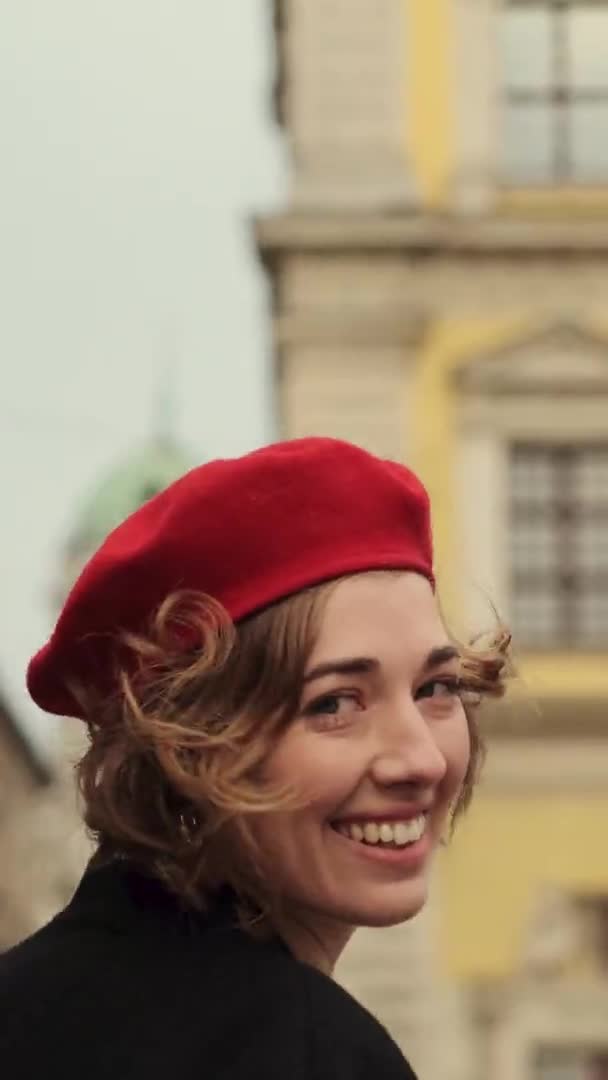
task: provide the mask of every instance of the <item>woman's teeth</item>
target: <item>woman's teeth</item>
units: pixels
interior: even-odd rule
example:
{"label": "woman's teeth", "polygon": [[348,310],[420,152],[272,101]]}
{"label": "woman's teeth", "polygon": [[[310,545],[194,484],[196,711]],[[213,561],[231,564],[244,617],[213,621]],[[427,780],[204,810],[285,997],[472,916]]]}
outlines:
{"label": "woman's teeth", "polygon": [[426,819],[424,813],[409,821],[386,823],[366,822],[343,824],[336,824],[336,830],[349,839],[359,842],[372,845],[383,844],[397,846],[405,846],[420,840],[425,830]]}

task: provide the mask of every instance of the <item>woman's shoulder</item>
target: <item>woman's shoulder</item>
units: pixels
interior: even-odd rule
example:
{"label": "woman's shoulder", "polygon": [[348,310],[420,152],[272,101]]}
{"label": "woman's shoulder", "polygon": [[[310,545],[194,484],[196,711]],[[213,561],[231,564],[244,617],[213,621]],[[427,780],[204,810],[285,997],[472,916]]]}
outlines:
{"label": "woman's shoulder", "polygon": [[387,1080],[416,1080],[414,1073],[391,1036],[374,1016],[334,980],[305,965],[299,965],[299,976],[309,1018],[309,1038],[314,1048],[319,1076],[331,1075],[344,1080],[366,1080],[380,1075]]}
{"label": "woman's shoulder", "polygon": [[89,1080],[110,1080],[117,1072],[157,1080],[168,1073],[189,1078],[197,1061],[213,1077],[247,1080],[260,1074],[268,1080],[322,1080],[329,1075],[335,1080],[413,1080],[413,1074],[393,1041],[377,1021],[334,981],[295,959],[285,949],[254,941],[242,932],[213,932],[202,950],[180,936],[171,947],[153,940],[144,954],[131,935],[118,935],[102,928],[69,927],[61,918],[0,959],[0,1043],[15,1080],[32,1076],[43,1065],[47,1076],[71,1080],[79,1075],[83,1053],[90,1062]]}
{"label": "woman's shoulder", "polygon": [[[30,1076],[43,1061],[62,1063],[64,1080],[78,1075],[77,1055],[85,1045],[96,1061],[90,1080],[115,1076],[119,1061],[127,1073],[133,1060],[145,1065],[146,1080],[166,1075],[162,1068],[187,1077],[193,1061],[204,1063],[211,1076],[244,1079],[254,1075],[309,1080],[331,1076],[333,1080],[412,1080],[413,1075],[395,1044],[380,1024],[337,983],[297,959],[278,941],[259,942],[234,925],[234,920],[224,916],[205,922],[178,917],[164,896],[140,881],[115,873],[89,876],[66,911],[25,942],[0,958],[0,1044],[9,1047],[9,1059],[18,1064],[14,1076]],[[183,1069],[175,1069],[175,1032],[180,1031],[179,1052],[183,1057]],[[74,1071],[65,1053],[65,1046],[72,1047]],[[114,1032],[109,1046],[103,1032]]]}
{"label": "woman's shoulder", "polygon": [[239,1020],[240,1037],[246,1041],[253,1061],[259,1053],[268,1053],[267,1069],[275,1068],[280,1060],[285,1066],[276,1074],[306,1080],[372,1080],[416,1080],[415,1075],[395,1042],[379,1021],[337,982],[309,965],[298,961],[286,948],[270,943],[258,943],[242,932],[233,936],[230,943],[216,939],[216,960],[221,957],[222,976],[216,987],[218,1001],[229,1000]]}

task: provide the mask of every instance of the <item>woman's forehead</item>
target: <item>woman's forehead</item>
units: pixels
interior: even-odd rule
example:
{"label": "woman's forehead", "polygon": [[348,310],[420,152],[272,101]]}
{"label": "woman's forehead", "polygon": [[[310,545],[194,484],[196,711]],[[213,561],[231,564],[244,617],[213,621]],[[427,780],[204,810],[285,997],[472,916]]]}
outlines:
{"label": "woman's forehead", "polygon": [[357,575],[340,582],[330,593],[321,615],[318,635],[311,658],[311,663],[324,659],[327,653],[353,656],[376,655],[383,652],[389,654],[395,651],[426,655],[429,650],[450,642],[442,621],[436,598],[429,582],[418,574],[407,572],[396,574],[371,572]]}

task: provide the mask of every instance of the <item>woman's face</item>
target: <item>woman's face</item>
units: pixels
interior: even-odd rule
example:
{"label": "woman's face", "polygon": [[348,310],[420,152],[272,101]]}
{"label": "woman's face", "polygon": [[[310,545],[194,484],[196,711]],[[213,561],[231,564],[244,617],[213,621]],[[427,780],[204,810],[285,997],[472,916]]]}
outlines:
{"label": "woman's face", "polygon": [[266,763],[268,779],[293,785],[307,799],[302,809],[268,814],[255,820],[254,830],[272,891],[280,893],[290,908],[348,927],[360,925],[379,926],[398,923],[416,914],[425,902],[430,862],[466,773],[470,750],[467,721],[458,693],[459,658],[446,634],[431,587],[425,579],[413,573],[390,575],[369,573],[342,581],[329,595],[303,684],[299,711]]}

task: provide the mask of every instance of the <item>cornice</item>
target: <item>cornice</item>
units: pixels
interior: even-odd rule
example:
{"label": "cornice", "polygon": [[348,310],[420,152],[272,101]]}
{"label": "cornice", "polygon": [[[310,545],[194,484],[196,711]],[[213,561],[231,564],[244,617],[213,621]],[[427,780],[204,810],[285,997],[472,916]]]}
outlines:
{"label": "cornice", "polygon": [[449,254],[472,257],[499,255],[511,257],[537,257],[563,255],[574,257],[608,256],[608,221],[600,218],[568,221],[509,216],[468,217],[358,213],[329,214],[286,212],[257,218],[253,224],[255,240],[262,257],[269,263],[287,254],[321,252],[328,254],[344,254],[356,252],[414,255]]}

